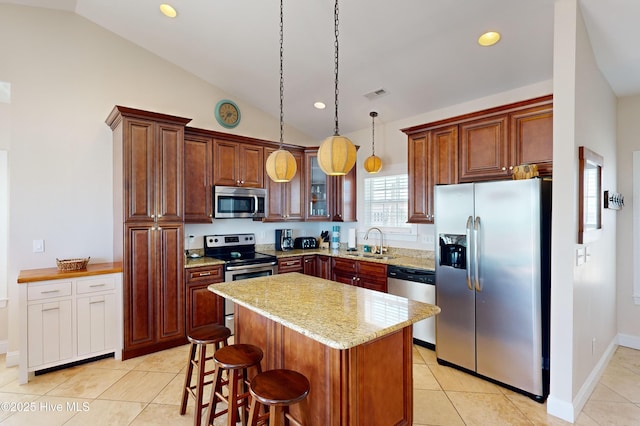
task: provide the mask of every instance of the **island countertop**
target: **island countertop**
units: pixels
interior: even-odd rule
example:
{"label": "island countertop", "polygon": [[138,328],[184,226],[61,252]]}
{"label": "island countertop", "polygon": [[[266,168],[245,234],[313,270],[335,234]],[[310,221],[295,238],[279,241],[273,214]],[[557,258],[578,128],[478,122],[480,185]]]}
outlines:
{"label": "island countertop", "polygon": [[441,309],[434,305],[415,301],[389,294],[348,285],[298,273],[288,273],[209,285],[209,290],[263,316],[335,349],[348,349],[401,329],[411,324],[439,313]]}

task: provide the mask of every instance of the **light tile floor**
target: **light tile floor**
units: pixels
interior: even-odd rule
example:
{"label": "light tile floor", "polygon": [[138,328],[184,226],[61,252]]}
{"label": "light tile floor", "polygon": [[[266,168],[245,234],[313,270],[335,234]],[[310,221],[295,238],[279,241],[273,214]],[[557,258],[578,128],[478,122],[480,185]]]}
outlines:
{"label": "light tile floor", "polygon": [[[178,414],[185,371],[188,346],[183,346],[121,362],[113,359],[106,359],[38,376],[25,385],[19,385],[17,368],[4,368],[4,355],[0,356],[0,425],[193,425],[193,400],[189,401],[187,412],[183,417]],[[433,351],[414,345],[414,425],[566,425],[570,424],[546,414],[546,405],[537,403],[524,396],[454,369],[438,365]],[[640,351],[619,347],[594,392],[575,423],[582,426],[603,425],[640,425]],[[216,425],[225,423],[223,417],[216,420]]]}

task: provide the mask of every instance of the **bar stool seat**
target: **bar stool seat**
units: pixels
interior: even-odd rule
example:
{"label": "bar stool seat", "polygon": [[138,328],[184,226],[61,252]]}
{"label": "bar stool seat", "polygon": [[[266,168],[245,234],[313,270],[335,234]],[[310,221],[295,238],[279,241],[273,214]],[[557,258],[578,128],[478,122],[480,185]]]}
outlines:
{"label": "bar stool seat", "polygon": [[[258,374],[262,373],[261,364],[263,353],[259,347],[249,344],[233,344],[218,349],[213,356],[215,363],[215,370],[214,387],[211,394],[206,424],[211,426],[215,418],[227,413],[228,425],[233,426],[238,420],[245,426],[247,425],[247,413],[249,406],[249,376],[248,372],[250,368],[255,368]],[[225,402],[228,408],[216,413],[217,402]],[[225,396],[222,391],[223,386],[227,386],[229,393]],[[222,372],[227,371],[227,380],[223,378]]]}
{"label": "bar stool seat", "polygon": [[[194,414],[194,426],[201,426],[202,412],[203,408],[207,407],[209,403],[203,403],[203,393],[204,387],[213,383],[213,380],[205,380],[206,376],[213,375],[215,370],[206,371],[206,362],[213,359],[213,354],[207,357],[207,345],[214,345],[216,350],[228,345],[228,339],[232,333],[229,328],[219,325],[214,324],[196,329],[187,336],[187,338],[191,344],[190,349],[188,365],[183,389],[182,400],[180,411],[181,416],[185,414],[189,394],[195,399],[196,403]],[[191,384],[194,366],[197,372],[197,383],[194,385]],[[196,351],[200,353],[196,359]]]}
{"label": "bar stool seat", "polygon": [[[302,426],[306,425],[308,420],[308,408],[306,399],[310,389],[310,385],[308,379],[300,373],[292,370],[282,369],[274,369],[255,375],[250,384],[250,393],[252,397],[249,418],[249,426],[266,425],[268,419],[268,425],[281,425],[285,419],[297,425]],[[294,419],[289,413],[289,407],[294,404],[300,404],[301,419]],[[259,404],[269,407],[269,412],[264,414],[259,413],[260,408]]]}

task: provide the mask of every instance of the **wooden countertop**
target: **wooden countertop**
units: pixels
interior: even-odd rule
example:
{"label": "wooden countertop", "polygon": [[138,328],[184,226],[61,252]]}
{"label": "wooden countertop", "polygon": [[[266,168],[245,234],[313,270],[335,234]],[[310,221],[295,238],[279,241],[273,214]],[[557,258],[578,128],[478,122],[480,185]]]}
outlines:
{"label": "wooden countertop", "polygon": [[73,271],[61,271],[56,268],[58,267],[24,270],[20,271],[17,281],[19,283],[24,283],[71,278],[96,275],[116,273],[122,272],[122,262],[109,262],[107,263],[97,263],[93,264],[89,263],[85,269]]}
{"label": "wooden countertop", "polygon": [[298,273],[288,273],[210,285],[208,289],[215,293],[328,346],[337,349],[347,349],[370,341],[403,328],[418,321],[435,315],[441,311],[439,307],[393,295],[339,283]]}

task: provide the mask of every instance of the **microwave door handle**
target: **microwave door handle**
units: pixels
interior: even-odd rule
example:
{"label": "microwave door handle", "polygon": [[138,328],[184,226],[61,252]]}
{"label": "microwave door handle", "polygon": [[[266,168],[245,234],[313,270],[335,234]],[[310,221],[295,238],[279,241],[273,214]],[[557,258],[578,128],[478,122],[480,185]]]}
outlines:
{"label": "microwave door handle", "polygon": [[481,228],[480,217],[476,217],[474,225],[474,259],[475,269],[474,274],[475,290],[480,293],[482,289],[481,289],[479,281],[479,242],[478,244]]}
{"label": "microwave door handle", "polygon": [[[468,252],[465,257],[466,257],[466,279],[467,285],[469,290],[473,291],[472,281],[471,276],[471,257]],[[467,220],[466,227],[466,235],[467,247],[471,247],[471,230],[473,223],[473,217],[469,216]]]}
{"label": "microwave door handle", "polygon": [[256,195],[254,195],[254,213],[253,211],[254,216],[258,214],[258,196]]}

